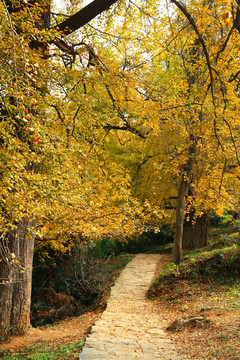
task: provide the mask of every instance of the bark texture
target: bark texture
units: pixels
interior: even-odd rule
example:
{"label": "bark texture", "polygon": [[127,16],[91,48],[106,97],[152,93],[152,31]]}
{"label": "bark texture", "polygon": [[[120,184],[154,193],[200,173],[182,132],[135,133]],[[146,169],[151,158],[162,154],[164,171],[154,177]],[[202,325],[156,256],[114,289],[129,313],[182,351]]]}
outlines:
{"label": "bark texture", "polygon": [[197,217],[194,221],[194,223],[190,216],[189,222],[188,220],[184,222],[183,231],[183,249],[185,249],[190,250],[196,248],[201,248],[207,245],[208,243],[208,239],[210,224],[209,218],[208,214],[204,214],[200,217]]}
{"label": "bark texture", "polygon": [[[0,266],[0,340],[6,339],[10,331],[11,313],[12,306],[13,286],[14,269],[8,265],[7,261],[5,261],[3,254],[3,246],[5,249],[5,239],[2,238],[0,245],[1,249]],[[13,247],[14,243],[9,243],[8,246],[9,251],[12,252],[14,251]]]}
{"label": "bark texture", "polygon": [[[32,266],[34,246],[34,236],[33,231],[35,222],[23,219],[16,225],[16,228],[9,234],[7,239],[1,239],[1,247],[5,253],[1,253],[0,274],[2,281],[0,285],[0,308],[5,310],[0,312],[0,338],[5,339],[12,333],[16,333],[20,334],[27,330],[30,325],[30,312],[31,298],[32,276]],[[14,253],[14,257],[10,256]]]}

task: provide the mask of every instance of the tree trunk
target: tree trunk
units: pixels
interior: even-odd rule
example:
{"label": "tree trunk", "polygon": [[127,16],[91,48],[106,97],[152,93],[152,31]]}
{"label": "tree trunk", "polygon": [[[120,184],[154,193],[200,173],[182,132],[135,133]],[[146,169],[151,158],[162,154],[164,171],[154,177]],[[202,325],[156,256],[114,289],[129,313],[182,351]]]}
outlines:
{"label": "tree trunk", "polygon": [[176,211],[176,219],[175,232],[174,245],[173,256],[173,260],[175,264],[179,264],[182,260],[182,240],[183,234],[184,214],[184,201],[187,188],[187,182],[184,175],[183,174],[182,179],[179,188]]}
{"label": "tree trunk", "polygon": [[183,231],[184,219],[185,197],[188,186],[190,182],[190,178],[194,161],[196,149],[196,140],[193,134],[190,134],[190,144],[188,152],[188,160],[183,169],[182,178],[180,183],[177,202],[176,213],[176,221],[175,234],[174,243],[173,256],[173,260],[175,264],[179,264],[182,259],[182,245]]}
{"label": "tree trunk", "polygon": [[10,267],[7,261],[3,258],[3,250],[8,244],[8,248],[11,253],[14,251],[13,247],[14,243],[5,244],[5,239],[1,238],[1,242],[0,246],[1,246],[0,269],[0,340],[6,339],[10,331],[11,315],[12,304],[13,288],[13,283],[14,271],[13,267]]}
{"label": "tree trunk", "polygon": [[0,273],[3,280],[0,286],[0,308],[5,310],[0,312],[0,338],[5,339],[12,333],[22,334],[24,332],[30,327],[30,312],[31,298],[32,276],[32,265],[34,246],[34,236],[33,231],[35,222],[24,219],[22,219],[8,237],[8,243],[5,243],[5,256],[1,256],[0,269]]}
{"label": "tree trunk", "polygon": [[24,273],[17,272],[15,277],[15,281],[13,285],[13,291],[12,312],[11,325],[14,330],[18,333],[23,332],[30,327],[30,310],[31,300],[32,278],[32,268],[34,248],[34,243],[35,237],[33,232],[35,225],[34,221],[23,220],[18,224],[16,236],[18,240],[17,249],[19,256],[22,262],[22,266],[24,267]]}
{"label": "tree trunk", "polygon": [[192,250],[190,249],[199,248],[206,246],[208,242],[208,237],[210,225],[209,217],[206,213],[201,216],[202,217],[197,217],[193,223],[193,220],[190,215],[190,220],[184,222],[183,233],[183,249]]}

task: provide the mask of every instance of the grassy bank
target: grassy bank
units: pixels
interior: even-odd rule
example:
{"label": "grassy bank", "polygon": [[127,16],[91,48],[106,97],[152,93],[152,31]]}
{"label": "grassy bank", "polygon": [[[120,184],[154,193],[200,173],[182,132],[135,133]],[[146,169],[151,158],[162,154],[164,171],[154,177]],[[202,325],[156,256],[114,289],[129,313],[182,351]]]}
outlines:
{"label": "grassy bank", "polygon": [[237,234],[230,228],[216,229],[212,231],[209,245],[203,249],[185,252],[183,262],[177,266],[171,262],[170,256],[169,261],[157,276],[148,293],[150,299],[156,302],[162,315],[168,319],[166,328],[176,320],[184,320],[195,316],[203,321],[190,322],[180,326],[169,332],[178,349],[182,359],[209,360],[219,359],[224,360],[240,360],[240,248],[232,242],[231,238],[236,238]]}
{"label": "grassy bank", "polygon": [[1,359],[8,360],[27,360],[25,359],[34,360],[61,360],[59,359],[66,360],[79,359],[79,354],[84,344],[84,338],[83,340],[67,343],[69,344],[64,344],[57,346],[51,343],[47,344],[37,345],[32,345],[23,349],[20,351],[12,352],[8,350],[1,352]]}

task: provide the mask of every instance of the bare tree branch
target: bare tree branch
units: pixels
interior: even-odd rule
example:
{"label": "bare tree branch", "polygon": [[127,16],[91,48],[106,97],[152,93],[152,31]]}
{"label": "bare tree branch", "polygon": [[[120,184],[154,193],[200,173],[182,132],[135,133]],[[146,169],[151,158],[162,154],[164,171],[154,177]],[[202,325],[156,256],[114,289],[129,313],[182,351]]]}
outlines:
{"label": "bare tree branch", "polygon": [[54,27],[62,34],[62,38],[68,35],[82,27],[97,16],[98,15],[104,11],[109,9],[111,5],[112,5],[118,1],[119,0],[95,0],[89,4],[67,19],[65,20],[61,23]]}
{"label": "bare tree branch", "polygon": [[202,35],[199,30],[196,24],[194,19],[188,11],[184,4],[176,0],[172,0],[172,1],[182,12],[188,20],[192,26],[195,32],[198,37],[200,43],[202,47],[206,60],[209,71],[211,83],[213,82],[213,76],[211,64],[208,51],[205,43],[203,39]]}

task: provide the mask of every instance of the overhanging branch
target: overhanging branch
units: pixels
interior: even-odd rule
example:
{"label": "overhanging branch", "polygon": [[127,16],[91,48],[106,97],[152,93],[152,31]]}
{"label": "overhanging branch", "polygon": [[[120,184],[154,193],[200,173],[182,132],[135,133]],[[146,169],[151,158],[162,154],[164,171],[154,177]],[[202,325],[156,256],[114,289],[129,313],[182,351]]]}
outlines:
{"label": "overhanging branch", "polygon": [[70,17],[59,24],[55,27],[62,35],[62,37],[64,37],[68,35],[82,27],[86,24],[104,11],[109,9],[111,5],[115,3],[120,0],[94,0],[89,4]]}

